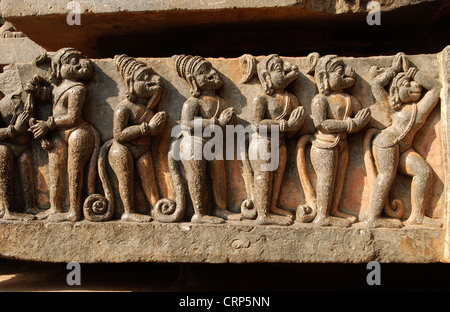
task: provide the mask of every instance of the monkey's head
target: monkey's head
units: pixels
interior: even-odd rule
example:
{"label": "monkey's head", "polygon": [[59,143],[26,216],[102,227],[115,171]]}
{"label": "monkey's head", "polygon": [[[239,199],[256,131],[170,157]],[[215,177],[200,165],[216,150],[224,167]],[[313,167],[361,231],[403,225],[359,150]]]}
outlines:
{"label": "monkey's head", "polygon": [[258,76],[261,84],[265,92],[270,95],[277,91],[283,91],[288,85],[299,77],[299,72],[298,67],[282,60],[277,54],[273,54],[266,57],[263,62],[258,63]]}
{"label": "monkey's head", "polygon": [[57,84],[61,83],[62,80],[66,79],[70,79],[78,81],[83,81],[88,80],[92,77],[94,69],[92,62],[84,55],[79,51],[75,49],[71,48],[63,48],[58,51],[52,56],[51,61],[52,72],[51,77],[53,82]]}
{"label": "monkey's head", "polygon": [[402,104],[406,104],[412,102],[416,102],[420,99],[422,92],[422,88],[420,84],[415,81],[408,75],[403,72],[399,72],[393,79],[389,91],[389,99],[391,107],[395,110],[399,109]]}
{"label": "monkey's head", "polygon": [[191,90],[191,95],[195,97],[199,97],[202,91],[214,91],[220,88],[223,82],[217,71],[209,61],[199,56],[184,55],[180,55],[176,57],[175,63],[178,75],[183,78],[189,83]]}
{"label": "monkey's head", "polygon": [[338,92],[348,88],[354,85],[356,75],[353,68],[344,64],[344,61],[335,55],[328,55],[321,57],[316,53],[311,53],[308,57],[310,65],[310,69],[307,73],[313,73],[320,93],[326,95],[333,91]]}
{"label": "monkey's head", "polygon": [[151,67],[144,63],[126,55],[116,55],[114,59],[118,70],[122,77],[127,87],[127,96],[130,101],[134,102],[138,98],[151,98],[163,92],[163,85],[161,77],[155,73]]}

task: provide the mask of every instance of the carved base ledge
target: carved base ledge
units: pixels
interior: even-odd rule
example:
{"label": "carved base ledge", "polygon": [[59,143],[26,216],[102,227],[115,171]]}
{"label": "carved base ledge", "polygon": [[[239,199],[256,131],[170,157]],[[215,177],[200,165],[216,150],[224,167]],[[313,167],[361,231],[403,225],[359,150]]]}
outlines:
{"label": "carved base ledge", "polygon": [[288,227],[276,226],[259,226],[250,221],[236,222],[214,225],[183,223],[170,224],[155,222],[144,224],[115,221],[103,223],[93,223],[85,221],[76,223],[20,222],[4,222],[0,223],[0,256],[6,258],[35,261],[62,262],[76,261],[82,263],[157,262],[178,263],[182,262],[205,263],[241,263],[264,262],[307,263],[319,262],[324,263],[366,263],[373,260],[380,262],[415,263],[443,262],[444,238],[445,232],[443,228],[437,229],[420,226],[409,226],[399,229],[365,229],[354,226],[346,229],[334,227],[321,228],[297,224]]}

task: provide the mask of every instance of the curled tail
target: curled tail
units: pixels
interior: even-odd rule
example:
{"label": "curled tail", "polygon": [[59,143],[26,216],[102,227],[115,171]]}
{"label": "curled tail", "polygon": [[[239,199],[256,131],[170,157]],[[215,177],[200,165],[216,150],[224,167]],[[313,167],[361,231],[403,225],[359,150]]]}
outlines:
{"label": "curled tail", "polygon": [[[88,179],[88,185],[89,195],[84,202],[83,209],[86,220],[96,222],[107,221],[111,219],[114,212],[114,199],[112,186],[107,174],[107,169],[106,162],[108,153],[113,141],[112,139],[108,141],[99,149],[100,141],[99,135],[97,131],[94,131],[95,141],[96,145],[90,163]],[[97,164],[98,166],[98,171],[102,184],[104,190],[105,196],[95,193],[95,181]],[[98,158],[98,164],[97,161],[97,156]]]}
{"label": "curled tail", "polygon": [[186,209],[186,203],[187,193],[184,181],[178,162],[174,157],[174,150],[179,148],[180,137],[176,138],[170,146],[168,154],[168,164],[171,184],[173,191],[175,200],[165,198],[158,200],[152,211],[153,218],[160,222],[168,223],[181,221],[183,219]]}
{"label": "curled tail", "polygon": [[[371,143],[374,136],[380,132],[376,128],[371,128],[365,132],[363,140],[363,147],[364,163],[369,186],[372,187],[375,185],[378,173],[376,167],[372,152],[372,145]],[[386,202],[383,210],[386,215],[392,218],[400,219],[403,217],[405,210],[405,206],[403,202],[399,199],[394,199],[389,203],[388,199]]]}
{"label": "curled tail", "polygon": [[315,217],[317,213],[316,204],[316,194],[313,186],[309,178],[307,170],[306,161],[306,145],[312,141],[313,137],[312,135],[303,135],[297,143],[297,159],[296,157],[298,171],[300,179],[305,196],[305,204],[298,206],[296,215],[298,220],[296,221],[306,223],[311,222]]}

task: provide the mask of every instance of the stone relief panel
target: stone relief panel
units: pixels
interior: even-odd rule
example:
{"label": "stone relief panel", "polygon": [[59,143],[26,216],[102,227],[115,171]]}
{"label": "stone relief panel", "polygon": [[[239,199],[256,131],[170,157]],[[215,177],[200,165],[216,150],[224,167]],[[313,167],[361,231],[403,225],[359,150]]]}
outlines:
{"label": "stone relief panel", "polygon": [[[398,55],[363,58],[350,58],[312,53],[306,57],[255,56],[247,55],[232,59],[206,59],[200,56],[178,55],[171,58],[137,59],[119,54],[113,59],[90,60],[77,50],[67,48],[41,57],[37,63],[12,64],[0,76],[0,90],[5,96],[0,100],[2,166],[0,175],[1,210],[2,220],[46,220],[50,222],[102,221],[219,223],[319,227],[401,227],[406,224],[440,228],[445,220],[444,171],[445,152],[442,147],[443,125],[440,115],[442,79],[437,55]],[[241,138],[237,132],[238,126],[246,131]],[[275,158],[277,166],[269,168]]]}

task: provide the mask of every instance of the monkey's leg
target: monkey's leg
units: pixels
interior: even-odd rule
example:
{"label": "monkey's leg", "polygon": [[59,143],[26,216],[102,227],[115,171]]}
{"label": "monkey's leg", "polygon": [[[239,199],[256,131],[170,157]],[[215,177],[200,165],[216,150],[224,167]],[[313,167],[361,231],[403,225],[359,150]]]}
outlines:
{"label": "monkey's leg", "polygon": [[386,218],[381,218],[382,212],[388,198],[389,192],[395,180],[399,158],[399,149],[397,143],[395,146],[388,148],[380,148],[373,145],[373,153],[378,173],[375,183],[372,187],[371,196],[368,209],[367,210],[367,214],[363,219],[368,227],[401,227],[402,225],[401,220]]}
{"label": "monkey's leg", "polygon": [[319,226],[333,226],[346,227],[350,226],[350,222],[344,219],[330,216],[330,211],[333,199],[334,185],[336,177],[338,158],[338,152],[336,147],[331,149],[325,149],[316,147],[313,145],[311,149],[311,160],[317,175],[316,190],[317,198],[316,196],[317,215],[313,223]]}
{"label": "monkey's leg", "polygon": [[34,217],[30,215],[19,213],[12,212],[11,209],[13,205],[14,195],[14,156],[11,150],[6,146],[0,144],[0,217],[3,217],[4,220],[32,220]]}
{"label": "monkey's leg", "polygon": [[110,165],[117,177],[118,183],[119,194],[124,208],[124,212],[121,217],[121,221],[138,222],[146,222],[151,221],[151,217],[134,213],[135,196],[134,183],[134,162],[133,155],[127,147],[116,142],[114,142],[110,148],[109,157]]}
{"label": "monkey's leg", "polygon": [[[273,181],[274,171],[264,170],[265,169],[270,168],[270,159],[266,160],[261,158],[257,152],[250,152],[250,159],[251,165],[254,171],[254,204],[257,210],[258,215],[256,221],[258,224],[267,225],[273,224],[278,225],[289,225],[293,222],[292,217],[283,215],[277,215],[270,212],[272,200]],[[262,138],[258,138],[257,140],[252,140],[250,144],[250,151],[255,151],[260,148],[259,144],[265,144],[269,145],[271,142]]]}
{"label": "monkey's leg", "polygon": [[206,198],[207,191],[206,176],[206,159],[198,159],[200,160],[192,159],[187,160],[182,157],[182,162],[185,170],[188,183],[188,187],[194,210],[194,214],[191,219],[191,222],[196,223],[222,223],[225,221],[221,218],[207,215]]}
{"label": "monkey's leg", "polygon": [[216,206],[214,213],[214,215],[221,218],[226,220],[239,221],[242,219],[241,214],[234,213],[228,210],[227,209],[227,174],[225,164],[225,160],[221,159],[214,159],[209,162],[210,177],[212,184],[212,190],[213,196]]}
{"label": "monkey's leg", "polygon": [[155,175],[152,156],[150,151],[143,153],[143,155],[137,159],[136,164],[137,171],[146,197],[152,208],[160,198],[159,193],[157,182]]}
{"label": "monkey's leg", "polygon": [[69,137],[68,142],[67,164],[68,180],[69,206],[69,211],[66,213],[57,214],[49,217],[49,220],[57,222],[66,221],[78,221],[81,219],[82,209],[82,195],[84,170],[91,154],[93,150],[94,140],[92,132],[89,127],[81,127],[72,132]]}
{"label": "monkey's leg", "polygon": [[25,212],[28,213],[36,214],[40,212],[36,205],[35,183],[34,176],[34,164],[31,149],[27,149],[19,156],[18,163],[19,170],[25,205]]}
{"label": "monkey's leg", "polygon": [[62,213],[64,181],[66,171],[67,157],[67,145],[65,141],[58,135],[53,135],[51,141],[53,148],[49,152],[49,184],[48,182],[50,208],[47,210],[42,212],[37,215],[38,219],[44,219],[54,214]]}
{"label": "monkey's leg", "polygon": [[349,152],[347,143],[343,143],[344,145],[342,149],[339,153],[338,163],[335,183],[334,194],[333,202],[331,210],[331,215],[342,218],[347,219],[349,222],[354,223],[358,220],[356,217],[350,214],[339,211],[339,206],[342,196],[343,189],[348,163],[348,156]]}
{"label": "monkey's leg", "polygon": [[426,161],[416,152],[412,149],[410,149],[400,155],[399,171],[412,177],[411,190],[411,213],[405,224],[421,224],[434,227],[441,227],[442,223],[438,220],[430,218],[425,215],[431,193],[431,187],[433,180],[433,174],[432,170]]}
{"label": "monkey's leg", "polygon": [[272,213],[280,214],[286,216],[293,217],[293,214],[289,211],[282,209],[278,207],[278,201],[285,170],[287,159],[287,150],[286,143],[284,139],[280,142],[279,151],[279,164],[278,168],[274,172],[273,178],[272,195],[270,209]]}
{"label": "monkey's leg", "polygon": [[12,153],[9,148],[3,145],[0,145],[0,217],[4,217],[4,216],[9,214],[12,206],[13,200],[14,184],[13,175],[14,157]]}

